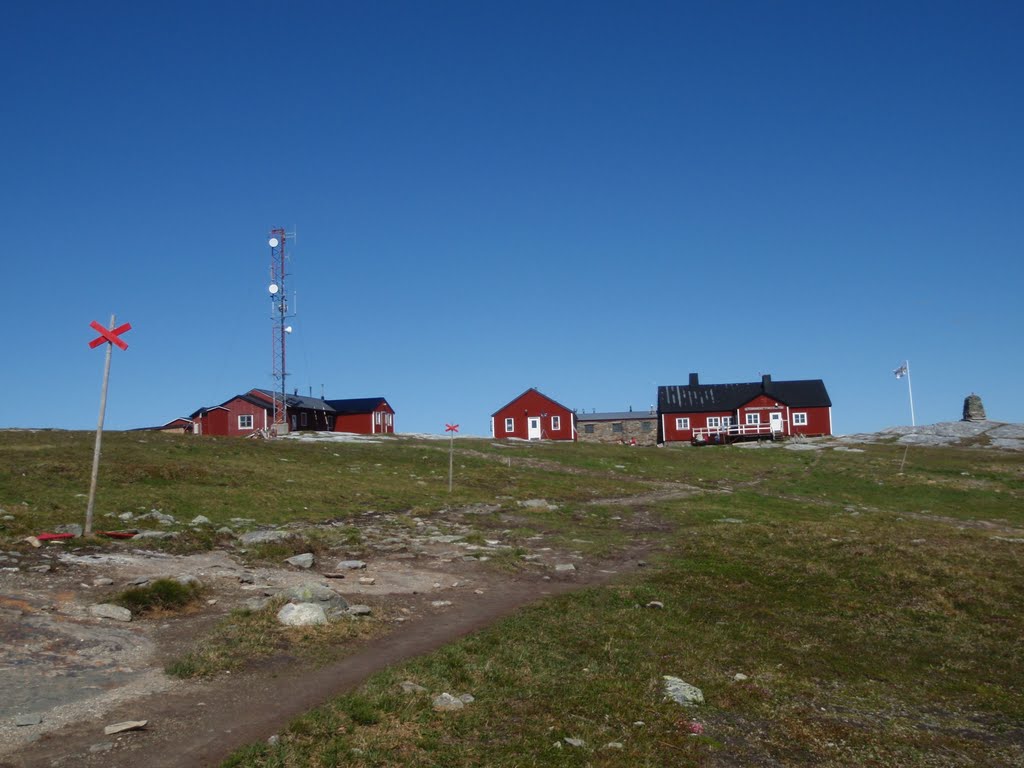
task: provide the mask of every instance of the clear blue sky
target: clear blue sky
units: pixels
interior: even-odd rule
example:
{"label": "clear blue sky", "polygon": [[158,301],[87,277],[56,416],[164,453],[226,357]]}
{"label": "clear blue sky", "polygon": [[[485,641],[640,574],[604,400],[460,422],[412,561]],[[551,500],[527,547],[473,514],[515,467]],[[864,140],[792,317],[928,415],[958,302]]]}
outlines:
{"label": "clear blue sky", "polygon": [[835,431],[848,433],[910,423],[907,389],[891,370],[910,359],[918,424],[958,419],[964,396],[978,392],[991,418],[1024,423],[1022,348],[1024,329],[1024,5],[1013,2],[642,2],[41,2],[5,4],[0,54],[4,347],[0,427],[95,428],[104,351],[88,349],[89,321],[129,320],[128,352],[115,351],[106,426],[114,430],[159,424],[272,381],[268,230],[279,225],[297,233],[289,266],[298,311],[289,345],[289,387],[334,398],[384,395],[396,407],[398,431],[440,432],[452,420],[470,434],[486,434],[491,413],[531,385],[574,409],[621,410],[652,405],[658,384],[684,384],[692,370],[706,383],[822,377],[833,399]]}

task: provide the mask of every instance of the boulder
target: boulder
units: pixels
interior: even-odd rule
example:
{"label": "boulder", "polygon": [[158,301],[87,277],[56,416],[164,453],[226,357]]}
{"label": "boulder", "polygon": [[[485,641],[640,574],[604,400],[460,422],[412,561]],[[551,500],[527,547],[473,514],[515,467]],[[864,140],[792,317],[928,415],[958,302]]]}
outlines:
{"label": "boulder", "polygon": [[668,676],[663,676],[665,696],[679,704],[686,706],[691,706],[704,703],[704,697],[701,690],[676,677]]}
{"label": "boulder", "polygon": [[358,570],[366,568],[366,562],[359,560],[344,560],[337,563],[336,570],[340,571],[349,570]]}
{"label": "boulder", "polygon": [[289,626],[306,626],[327,623],[327,617],[323,607],[319,604],[309,603],[288,603],[279,610],[277,617],[282,624]]}
{"label": "boulder", "polygon": [[303,553],[286,559],[286,562],[291,565],[298,568],[307,569],[311,568],[314,562],[314,557],[313,553]]}
{"label": "boulder", "polygon": [[252,531],[242,534],[239,538],[239,542],[244,545],[249,545],[272,542],[284,541],[294,536],[292,532],[274,529],[272,530],[264,530]]}
{"label": "boulder", "polygon": [[123,607],[111,604],[99,604],[91,606],[90,611],[91,615],[98,618],[106,618],[118,621],[129,622],[132,620],[132,616],[131,611]]}
{"label": "boulder", "polygon": [[461,699],[445,692],[433,699],[432,706],[437,711],[456,711],[464,708],[465,704]]}

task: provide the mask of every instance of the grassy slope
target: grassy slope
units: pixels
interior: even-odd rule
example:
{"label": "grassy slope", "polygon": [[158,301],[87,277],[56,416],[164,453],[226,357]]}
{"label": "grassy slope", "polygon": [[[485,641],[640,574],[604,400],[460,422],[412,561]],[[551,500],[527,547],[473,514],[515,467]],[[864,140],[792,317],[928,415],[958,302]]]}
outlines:
{"label": "grassy slope", "polygon": [[[652,566],[633,582],[547,601],[452,646],[376,676],[361,689],[294,721],[276,746],[255,745],[237,754],[229,764],[278,766],[383,765],[716,765],[1018,765],[1024,763],[1024,544],[1011,528],[1024,526],[1024,464],[1020,456],[983,450],[911,449],[904,473],[898,473],[903,448],[871,445],[864,453],[742,449],[662,450],[593,446],[510,446],[460,442],[458,503],[499,502],[541,496],[563,503],[557,512],[531,512],[521,535],[540,530],[567,540],[584,530],[595,554],[628,544],[641,533],[629,525],[638,509],[584,504],[587,499],[640,493],[670,482],[698,486],[706,492],[686,499],[650,501],[638,511],[660,523]],[[440,445],[399,441],[377,446],[272,444],[113,434],[106,459],[134,466],[131,484],[107,470],[100,509],[158,506],[183,518],[202,513],[219,521],[241,516],[265,520],[345,518],[369,508],[429,515],[445,503],[447,457]],[[17,516],[12,533],[24,533],[40,522],[67,522],[88,471],[88,439],[60,433],[0,433],[0,506]],[[403,695],[396,683],[412,678],[433,692],[472,693],[477,701],[456,715],[434,713],[427,695]],[[675,675],[703,689],[708,704],[688,710],[662,700],[660,676]],[[587,747],[554,746],[563,737],[582,738]],[[687,735],[693,719],[705,726],[703,736]],[[665,609],[643,608],[651,599],[663,602]]]}

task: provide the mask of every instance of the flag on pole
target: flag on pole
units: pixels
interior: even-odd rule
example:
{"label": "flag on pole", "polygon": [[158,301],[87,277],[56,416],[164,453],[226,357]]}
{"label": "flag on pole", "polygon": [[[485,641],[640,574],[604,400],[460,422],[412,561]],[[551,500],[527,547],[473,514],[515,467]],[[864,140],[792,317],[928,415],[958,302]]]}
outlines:
{"label": "flag on pole", "polygon": [[906,361],[902,365],[893,371],[896,378],[899,379],[908,374],[908,367]]}

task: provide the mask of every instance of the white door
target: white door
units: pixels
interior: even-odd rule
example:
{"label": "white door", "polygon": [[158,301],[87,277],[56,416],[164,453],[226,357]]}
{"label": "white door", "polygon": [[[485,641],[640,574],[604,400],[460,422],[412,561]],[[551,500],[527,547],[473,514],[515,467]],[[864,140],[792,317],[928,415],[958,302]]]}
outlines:
{"label": "white door", "polygon": [[783,432],[783,414],[780,412],[772,412],[770,415],[770,421],[771,431],[774,433]]}
{"label": "white door", "polygon": [[540,417],[528,417],[528,439],[532,440],[541,438],[541,421]]}

